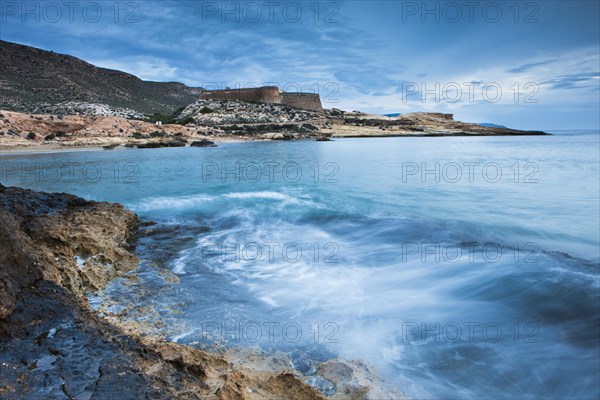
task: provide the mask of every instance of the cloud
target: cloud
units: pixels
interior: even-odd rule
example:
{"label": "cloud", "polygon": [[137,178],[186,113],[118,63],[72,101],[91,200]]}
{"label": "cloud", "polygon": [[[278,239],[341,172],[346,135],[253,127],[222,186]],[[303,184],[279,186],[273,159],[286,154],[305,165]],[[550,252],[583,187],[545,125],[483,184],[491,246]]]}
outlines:
{"label": "cloud", "polygon": [[520,73],[528,71],[534,68],[539,66],[543,66],[557,62],[559,60],[553,59],[549,60],[526,64],[507,70],[508,73]]}
{"label": "cloud", "polygon": [[172,66],[164,60],[151,57],[129,57],[118,61],[112,60],[91,60],[90,62],[95,65],[100,67],[117,70],[130,73],[144,80],[155,81],[164,81],[177,80],[179,76],[177,68]]}
{"label": "cloud", "polygon": [[[590,73],[583,73],[559,76],[545,81],[540,83],[544,85],[549,85],[553,89],[570,89],[584,87],[597,88],[599,84],[600,72],[594,72]],[[581,85],[581,83],[591,83],[591,85]]]}

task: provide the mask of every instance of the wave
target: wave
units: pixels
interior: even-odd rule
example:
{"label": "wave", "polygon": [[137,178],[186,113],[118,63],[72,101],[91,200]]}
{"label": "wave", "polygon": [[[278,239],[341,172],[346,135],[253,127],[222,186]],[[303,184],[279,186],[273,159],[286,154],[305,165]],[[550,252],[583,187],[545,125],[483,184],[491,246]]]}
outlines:
{"label": "wave", "polygon": [[224,197],[238,199],[269,199],[285,201],[292,201],[290,202],[298,201],[298,199],[280,192],[266,191],[258,191],[256,192],[237,192],[225,194]]}
{"label": "wave", "polygon": [[293,205],[298,205],[312,207],[319,207],[319,205],[306,195],[294,195],[273,191],[250,191],[246,192],[234,192],[217,195],[196,194],[192,195],[159,197],[147,198],[135,203],[126,205],[133,211],[147,213],[158,211],[187,211],[202,210],[215,204],[234,205],[240,201],[257,203],[257,201],[271,204],[277,202],[284,206]]}
{"label": "wave", "polygon": [[215,200],[215,196],[203,195],[191,195],[193,196],[171,197],[157,197],[143,200],[135,204],[128,205],[129,208],[137,212],[147,212],[163,210],[180,210],[196,208],[201,205]]}

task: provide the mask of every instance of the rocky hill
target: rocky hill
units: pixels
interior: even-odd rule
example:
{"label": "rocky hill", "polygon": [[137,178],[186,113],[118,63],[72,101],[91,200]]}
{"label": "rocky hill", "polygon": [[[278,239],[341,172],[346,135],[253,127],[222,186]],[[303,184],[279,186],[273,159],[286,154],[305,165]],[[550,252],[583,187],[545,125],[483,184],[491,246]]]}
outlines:
{"label": "rocky hill", "polygon": [[293,123],[314,120],[324,120],[324,116],[320,113],[313,111],[295,108],[287,105],[268,103],[255,103],[233,100],[212,100],[202,99],[188,106],[177,115],[176,119],[180,121],[193,118],[196,123],[203,125],[219,125],[253,123]]}
{"label": "rocky hill", "polygon": [[118,108],[110,106],[106,104],[92,103],[77,101],[68,101],[52,105],[41,104],[36,107],[34,107],[30,110],[32,114],[51,114],[59,116],[77,115],[90,116],[111,116],[120,117],[128,119],[134,119],[143,120],[148,117],[144,114],[128,108]]}
{"label": "rocky hill", "polygon": [[76,101],[92,103],[100,103],[119,108],[128,108],[145,113],[170,113],[195,101],[200,93],[200,88],[189,87],[183,84],[174,82],[158,82],[144,81],[133,75],[119,71],[97,67],[73,56],[65,55],[0,40],[0,108],[18,111],[32,112],[41,106],[49,106],[68,101]]}

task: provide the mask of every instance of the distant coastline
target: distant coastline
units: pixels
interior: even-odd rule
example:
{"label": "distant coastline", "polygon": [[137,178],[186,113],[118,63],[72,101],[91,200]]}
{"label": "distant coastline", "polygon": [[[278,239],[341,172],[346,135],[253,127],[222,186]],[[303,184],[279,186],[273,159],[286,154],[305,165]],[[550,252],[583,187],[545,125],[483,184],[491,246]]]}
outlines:
{"label": "distant coastline", "polygon": [[103,148],[110,150],[119,147],[155,148],[160,147],[181,147],[205,143],[211,145],[228,142],[276,140],[315,140],[326,141],[337,138],[422,137],[525,136],[549,134],[541,131],[527,131],[455,121],[452,114],[430,113],[412,113],[394,117],[386,117],[358,112],[349,112],[333,109],[321,113],[297,109],[284,105],[218,100],[198,100],[165,123],[151,115],[142,118],[127,118],[122,110],[116,110],[106,106],[94,104],[80,105],[80,114],[67,114],[71,109],[58,109],[56,114],[39,114],[0,110],[0,148],[4,151],[49,151]]}
{"label": "distant coastline", "polygon": [[[0,52],[3,58],[0,74],[3,78],[3,89],[0,95],[0,148],[4,151],[49,151],[94,148],[112,149],[120,146],[145,148],[195,146],[204,143],[208,146],[230,141],[289,140],[312,140],[327,141],[331,138],[508,136],[527,135],[545,135],[545,132],[510,129],[500,125],[485,123],[481,124],[457,121],[452,114],[429,112],[398,113],[382,115],[336,109],[323,109],[319,94],[294,92],[286,92],[275,86],[254,87],[241,89],[189,87],[181,83],[149,82],[124,72],[97,67],[77,58],[0,40]],[[68,88],[58,82],[74,82]]]}

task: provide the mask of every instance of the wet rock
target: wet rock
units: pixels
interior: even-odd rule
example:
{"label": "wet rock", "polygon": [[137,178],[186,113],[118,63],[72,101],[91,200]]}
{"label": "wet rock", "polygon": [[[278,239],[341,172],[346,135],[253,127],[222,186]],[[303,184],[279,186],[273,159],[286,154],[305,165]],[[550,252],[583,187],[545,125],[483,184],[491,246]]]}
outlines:
{"label": "wet rock", "polygon": [[54,283],[43,280],[23,290],[18,299],[19,306],[15,312],[0,325],[0,398],[5,398],[12,388],[19,398],[68,398],[87,399],[107,396],[117,398],[142,398],[156,393],[146,382],[138,369],[135,355],[123,352],[119,344],[104,334],[119,335],[111,327],[99,325],[81,308],[74,304],[68,293]]}
{"label": "wet rock", "polygon": [[330,360],[319,365],[316,376],[334,384],[335,386],[335,395],[328,395],[332,399],[346,399],[383,400],[408,400],[408,397],[394,386],[387,383],[378,375],[373,366],[361,360],[346,361],[337,359],[339,360]]}
{"label": "wet rock", "polygon": [[325,379],[318,376],[311,376],[307,381],[310,385],[316,388],[327,397],[334,395],[336,391],[335,385],[331,382]]}
{"label": "wet rock", "polygon": [[217,145],[213,142],[209,140],[202,140],[198,141],[195,141],[190,144],[191,147],[217,147]]}
{"label": "wet rock", "polygon": [[311,360],[307,356],[306,354],[300,351],[294,351],[291,355],[291,361],[294,368],[300,372],[305,375],[312,375],[316,373],[316,369]]}
{"label": "wet rock", "polygon": [[136,145],[137,148],[142,149],[162,148],[169,147],[185,147],[187,144],[187,142],[181,141],[163,141],[159,142],[154,142],[140,143]]}
{"label": "wet rock", "polygon": [[38,265],[40,261],[34,254],[33,244],[29,238],[19,229],[18,221],[3,209],[0,208],[0,244],[2,251],[0,251],[0,320],[9,316],[15,309],[18,296],[24,287],[28,287],[38,280],[42,278],[42,272]]}

